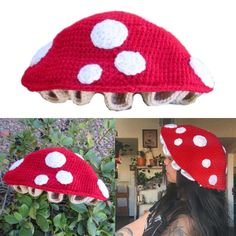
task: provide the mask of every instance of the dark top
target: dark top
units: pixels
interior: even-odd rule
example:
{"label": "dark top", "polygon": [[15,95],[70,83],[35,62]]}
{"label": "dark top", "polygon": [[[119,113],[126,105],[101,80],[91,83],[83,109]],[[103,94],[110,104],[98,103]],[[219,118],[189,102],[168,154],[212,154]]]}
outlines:
{"label": "dark top", "polygon": [[[183,231],[188,232],[189,235],[194,236],[200,236],[201,234],[194,226],[193,220],[191,218],[187,213],[185,206],[186,203],[184,201],[180,201],[172,202],[171,203],[166,205],[162,214],[158,213],[160,212],[159,206],[160,208],[160,201],[159,201],[153,205],[149,210],[150,213],[147,219],[147,220],[144,231],[143,236],[154,236],[169,235],[168,230],[179,230],[178,233],[185,232]],[[179,208],[183,209],[177,213],[174,221],[170,220],[172,215],[172,214],[176,213],[175,210]],[[176,228],[177,224],[181,224],[179,228]]]}
{"label": "dark top", "polygon": [[159,205],[159,202],[158,202],[154,204],[149,210],[150,213],[147,219],[147,220],[144,231],[143,236],[153,236],[158,235],[158,231],[163,224],[163,220],[161,215],[157,214],[157,209]]}

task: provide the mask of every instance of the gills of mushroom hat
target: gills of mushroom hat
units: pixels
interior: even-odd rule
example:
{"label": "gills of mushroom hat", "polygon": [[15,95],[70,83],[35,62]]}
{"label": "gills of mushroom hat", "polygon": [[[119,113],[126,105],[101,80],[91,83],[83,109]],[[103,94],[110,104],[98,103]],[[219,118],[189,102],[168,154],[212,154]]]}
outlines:
{"label": "gills of mushroom hat", "polygon": [[103,93],[105,98],[105,102],[109,109],[114,110],[123,110],[131,108],[134,94],[140,93],[147,105],[156,105],[169,103],[176,104],[187,104],[192,102],[200,94],[212,91],[214,84],[210,73],[201,61],[191,56],[182,44],[170,33],[164,29],[136,15],[128,13],[115,11],[102,13],[90,16],[79,21],[61,31],[50,43],[40,49],[33,58],[29,67],[25,72],[22,78],[22,84],[31,91],[37,91],[47,100],[54,102],[64,102],[69,99],[79,105],[88,104],[95,93]]}
{"label": "gills of mushroom hat", "polygon": [[77,204],[82,203],[93,204],[98,200],[107,200],[109,196],[108,189],[102,180],[98,178],[91,166],[84,160],[82,156],[74,153],[64,148],[58,147],[51,147],[36,151],[31,153],[12,164],[10,168],[4,176],[4,180],[7,184],[12,186],[18,192],[23,194],[28,193],[33,196],[37,197],[44,191],[46,191],[48,196],[48,200],[52,202],[61,202],[64,195],[68,195],[71,202]]}
{"label": "gills of mushroom hat", "polygon": [[170,156],[174,159],[171,164],[174,169],[181,172],[181,174],[187,178],[192,181],[197,181],[200,186],[211,189],[225,190],[226,186],[226,153],[224,148],[221,144],[218,138],[213,134],[208,131],[194,126],[188,125],[179,125],[169,124],[162,127],[161,132],[161,136],[160,138],[163,145],[163,151],[166,156]]}

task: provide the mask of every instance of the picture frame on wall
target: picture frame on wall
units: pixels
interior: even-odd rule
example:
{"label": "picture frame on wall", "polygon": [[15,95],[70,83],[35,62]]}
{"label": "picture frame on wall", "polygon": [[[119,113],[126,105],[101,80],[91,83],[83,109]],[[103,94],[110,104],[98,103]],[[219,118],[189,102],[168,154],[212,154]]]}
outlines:
{"label": "picture frame on wall", "polygon": [[158,146],[157,129],[143,129],[142,131],[143,143],[143,147],[146,148],[157,148]]}

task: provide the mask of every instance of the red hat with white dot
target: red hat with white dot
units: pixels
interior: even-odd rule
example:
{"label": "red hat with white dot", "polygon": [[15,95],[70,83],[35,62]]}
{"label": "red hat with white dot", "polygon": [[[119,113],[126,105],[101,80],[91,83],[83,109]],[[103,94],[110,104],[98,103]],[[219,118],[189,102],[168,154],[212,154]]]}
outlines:
{"label": "red hat with white dot", "polygon": [[203,129],[194,126],[188,125],[180,125],[170,124],[163,127],[162,126],[160,140],[163,145],[163,151],[166,156],[170,156],[174,159],[171,164],[174,169],[178,171],[180,170],[181,174],[187,178],[192,181],[197,181],[199,185],[203,187],[212,189],[225,190],[226,186],[226,153],[224,148],[221,144],[218,138],[213,134]]}
{"label": "red hat with white dot", "polygon": [[74,153],[64,148],[58,147],[51,147],[30,153],[26,157],[15,162],[6,173],[4,176],[4,180],[7,184],[12,186],[17,191],[24,194],[28,192],[31,195],[35,197],[40,195],[43,191],[47,191],[49,201],[54,202],[59,202],[63,200],[63,196],[64,194],[68,195],[71,202],[76,204],[83,203],[92,204],[96,199],[103,200],[107,200],[109,196],[108,189],[102,180],[98,178],[91,166],[84,160],[82,156]]}
{"label": "red hat with white dot", "polygon": [[103,93],[105,97],[106,104],[110,109],[117,110],[129,109],[132,105],[133,94],[140,93],[143,97],[144,101],[149,105],[155,105],[167,103],[180,104],[187,104],[200,94],[209,92],[213,89],[214,83],[210,74],[202,62],[191,56],[182,44],[170,33],[164,29],[155,25],[136,15],[123,12],[108,12],[97,14],[81,20],[63,30],[55,37],[53,41],[40,49],[33,58],[30,66],[26,71],[22,79],[22,84],[32,91],[38,91],[46,99],[53,102],[63,102],[70,99],[78,105],[87,104],[96,92]]}

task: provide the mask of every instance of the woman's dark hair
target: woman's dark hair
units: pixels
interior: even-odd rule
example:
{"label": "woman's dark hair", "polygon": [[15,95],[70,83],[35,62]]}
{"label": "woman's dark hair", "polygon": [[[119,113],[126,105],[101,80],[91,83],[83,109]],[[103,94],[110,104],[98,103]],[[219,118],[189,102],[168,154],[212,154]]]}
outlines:
{"label": "woman's dark hair", "polygon": [[162,216],[163,221],[162,226],[158,229],[158,233],[160,233],[156,235],[161,235],[171,223],[178,219],[179,215],[186,215],[191,219],[190,222],[192,222],[191,227],[192,232],[191,235],[206,236],[217,236],[228,235],[228,216],[225,196],[225,192],[212,189],[207,189],[203,187],[200,187],[198,183],[191,181],[186,178],[178,171],[177,174],[177,184],[168,184],[166,195],[162,198],[161,198],[156,209],[156,214]]}

